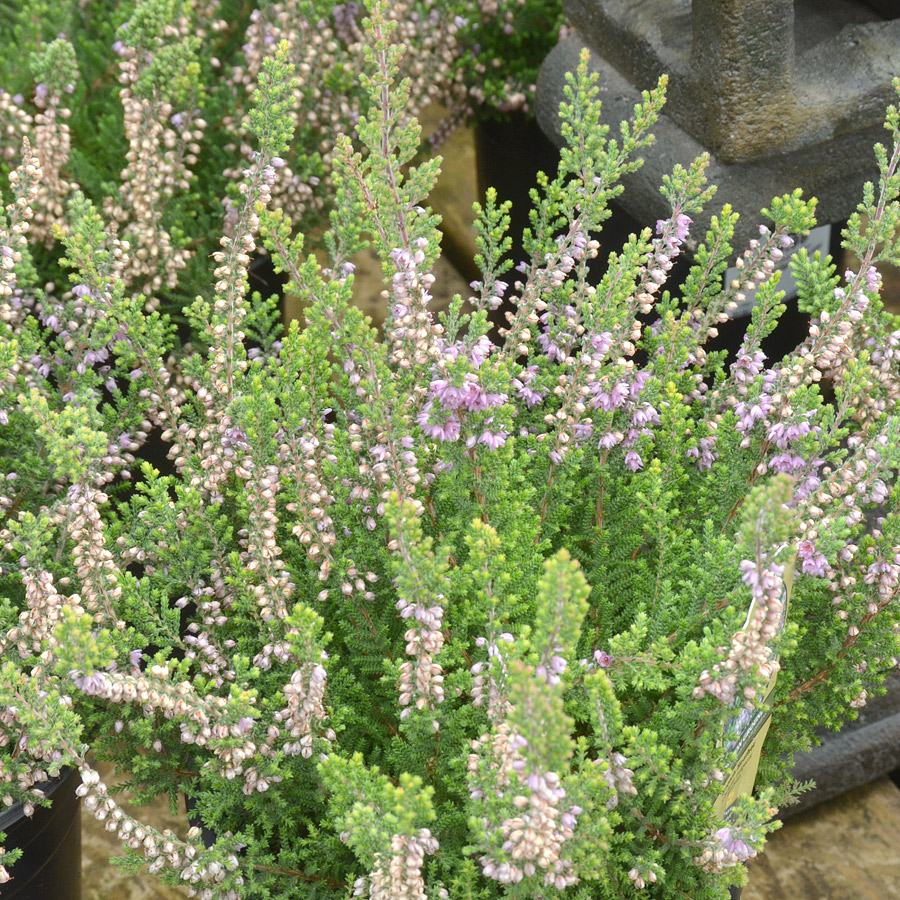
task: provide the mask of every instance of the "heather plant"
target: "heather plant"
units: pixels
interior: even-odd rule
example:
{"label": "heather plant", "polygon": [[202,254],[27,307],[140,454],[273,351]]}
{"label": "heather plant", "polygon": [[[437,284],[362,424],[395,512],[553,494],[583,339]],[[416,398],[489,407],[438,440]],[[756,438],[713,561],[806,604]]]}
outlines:
{"label": "heather plant", "polygon": [[[900,114],[888,110],[891,147],[875,147],[880,173],[844,234],[861,265],[840,279],[830,259],[797,253],[791,265],[812,324],[794,353],[769,362],[760,347],[783,311],[776,264],[815,222],[815,203],[797,193],[773,200],[757,239],[739,255],[739,278],[723,285],[736,215],[724,205],[697,249],[684,284],[666,284],[698,211],[712,200],[703,158],[675,168],[662,187],[672,214],[629,240],[598,272],[599,235],[623,175],[637,168],[664,100],[664,79],[613,137],[600,122],[598,88],[585,60],[568,81],[559,171],[539,178],[523,258],[509,275],[508,206],[489,191],[476,216],[483,278],[436,319],[429,310],[440,231],[426,203],[441,161],[416,162],[421,136],[399,68],[406,49],[385,3],[373,3],[363,43],[368,104],[354,135],[336,136],[327,265],[320,262],[275,200],[295,126],[291,44],[282,40],[262,62],[247,125],[254,156],[241,173],[231,225],[213,253],[210,283],[187,309],[188,345],[129,277],[137,251],[84,193],[73,192],[56,233],[69,283],[49,292],[37,265],[44,161],[27,139],[10,178],[11,195],[0,225],[2,546],[0,768],[5,803],[42,804],[45,779],[75,767],[85,807],[122,839],[125,867],[148,869],[200,898],[603,898],[644,897],[724,900],[778,822],[772,817],[804,788],[790,779],[790,755],[811,745],[818,723],[837,726],[876,693],[897,661],[900,560],[900,320],[883,312],[876,263],[898,264]],[[261,241],[307,303],[306,322],[282,333],[268,304],[248,295],[248,266]],[[382,260],[388,311],[383,339],[352,304],[354,252],[369,242]],[[771,722],[755,791],[731,792],[746,721]],[[735,361],[706,345],[746,290],[759,298]],[[182,832],[159,831],[141,820],[140,802],[161,795],[194,808]],[[142,446],[154,432],[169,446],[169,472],[139,461]],[[109,760],[128,777],[129,802],[102,781],[94,760]],[[505,300],[512,307],[499,342],[489,336],[488,312]],[[15,876],[15,847],[0,856],[2,880]]]}
{"label": "heather plant", "polygon": [[[178,315],[205,285],[207,258],[222,231],[233,230],[240,199],[225,191],[240,180],[241,165],[252,164],[255,151],[242,132],[264,56],[283,39],[289,43],[288,57],[299,74],[290,104],[294,138],[284,152],[285,170],[274,186],[274,201],[317,243],[335,199],[331,179],[335,134],[351,134],[370,101],[359,80],[359,66],[368,37],[361,25],[364,4],[319,0],[243,3],[233,0],[102,0],[88,4],[74,0],[0,3],[0,175],[6,176],[18,158],[25,136],[41,158],[43,174],[31,232],[45,247],[37,251],[43,272],[50,282],[64,281],[53,226],[63,224],[67,201],[78,189],[94,202],[131,250],[119,274],[129,287],[144,294],[148,304]],[[481,115],[529,107],[537,66],[555,40],[561,21],[560,0],[488,0],[475,4],[452,0],[398,0],[385,12],[398,26],[408,49],[399,65],[411,84],[409,107],[414,114],[430,103],[442,103],[447,113],[429,141],[437,147],[454,128]]]}

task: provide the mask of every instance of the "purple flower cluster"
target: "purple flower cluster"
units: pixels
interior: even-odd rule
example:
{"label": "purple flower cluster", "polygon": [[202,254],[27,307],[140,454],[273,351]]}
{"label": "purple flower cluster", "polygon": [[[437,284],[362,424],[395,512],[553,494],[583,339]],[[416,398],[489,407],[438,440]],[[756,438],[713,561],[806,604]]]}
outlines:
{"label": "purple flower cluster", "polygon": [[734,835],[732,828],[726,826],[716,831],[715,836],[721,844],[723,849],[734,856],[736,860],[743,861],[755,857],[756,853],[745,841],[741,840]]}
{"label": "purple flower cluster", "polygon": [[817,577],[827,577],[830,570],[826,557],[816,549],[814,542],[809,540],[804,540],[799,543],[798,548],[798,558],[801,564],[801,572]]}
{"label": "purple flower cluster", "polygon": [[565,362],[575,345],[575,338],[574,329],[566,330],[566,324],[577,322],[577,314],[573,306],[567,305],[560,310],[551,304],[539,317],[544,328],[537,338],[538,343],[550,361],[559,362]]}
{"label": "purple flower cluster", "polygon": [[605,669],[612,665],[613,657],[605,651],[597,649],[593,653],[591,659],[583,659],[579,661],[579,666],[587,671],[595,670],[597,667]]}
{"label": "purple flower cluster", "polygon": [[877,584],[881,600],[885,603],[890,602],[900,584],[900,552],[896,552],[891,560],[880,560],[870,564],[863,579],[865,584]]}
{"label": "purple flower cluster", "polygon": [[551,685],[556,685],[560,683],[560,676],[567,670],[567,660],[557,653],[553,653],[550,657],[546,664],[540,664],[536,667],[535,672],[536,676]]}
{"label": "purple flower cluster", "polygon": [[[453,367],[463,360],[477,371],[465,370],[461,375],[443,371],[430,381],[427,398],[416,420],[427,437],[444,442],[459,441],[468,413],[484,413],[508,402],[508,394],[486,389],[478,372],[493,351],[493,345],[487,336],[481,335],[468,350],[460,343],[441,347],[442,365]],[[477,428],[466,438],[466,448],[471,449],[478,443],[493,451],[504,445],[510,434],[505,426],[495,423],[495,416],[480,417],[481,428]]]}
{"label": "purple flower cluster", "polygon": [[661,242],[664,248],[673,256],[679,249],[688,235],[692,219],[685,214],[681,213],[669,219],[656,221],[656,233],[661,236]]}
{"label": "purple flower cluster", "polygon": [[70,678],[77,688],[87,695],[96,696],[104,696],[109,686],[107,678],[103,673],[97,672],[87,675],[85,675],[74,671],[70,673]]}
{"label": "purple flower cluster", "polygon": [[657,409],[648,402],[640,400],[650,376],[648,372],[636,371],[619,380],[613,380],[607,375],[587,384],[590,395],[589,406],[607,413],[624,412],[631,415],[625,432],[611,428],[603,429],[598,440],[598,449],[607,450],[619,445],[625,448],[625,466],[631,471],[637,471],[643,468],[643,459],[635,448],[640,438],[654,435],[651,426],[659,426],[660,418]]}

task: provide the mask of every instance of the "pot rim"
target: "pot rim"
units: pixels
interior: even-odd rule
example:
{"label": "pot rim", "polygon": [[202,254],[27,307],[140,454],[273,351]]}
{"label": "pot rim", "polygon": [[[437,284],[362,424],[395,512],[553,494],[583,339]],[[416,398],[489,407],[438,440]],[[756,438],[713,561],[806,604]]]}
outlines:
{"label": "pot rim", "polygon": [[[0,812],[0,832],[6,831],[24,819],[24,806],[23,802],[18,802]],[[35,786],[42,790],[47,798],[51,798],[62,785],[75,774],[75,770],[71,768],[63,768],[57,777],[41,782],[36,782]]]}

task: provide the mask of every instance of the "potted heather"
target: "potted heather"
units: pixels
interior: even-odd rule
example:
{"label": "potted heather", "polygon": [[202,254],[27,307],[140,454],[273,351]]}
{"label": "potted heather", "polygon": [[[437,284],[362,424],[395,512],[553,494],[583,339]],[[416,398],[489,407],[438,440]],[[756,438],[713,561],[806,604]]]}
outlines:
{"label": "potted heather", "polygon": [[[490,191],[476,215],[483,279],[437,319],[429,310],[440,233],[425,201],[440,162],[413,163],[421,139],[397,65],[405,50],[383,3],[371,4],[363,84],[370,102],[355,135],[336,138],[327,265],[320,264],[274,199],[292,136],[292,68],[283,42],[263,62],[247,125],[255,155],[240,175],[233,216],[211,260],[210,283],[184,311],[190,342],[125,279],[134,250],[84,193],[74,193],[53,230],[69,280],[49,290],[28,241],[45,166],[27,142],[13,171],[0,233],[2,522],[0,777],[5,801],[42,805],[45,780],[75,769],[84,806],[122,839],[125,865],[148,870],[202,898],[644,897],[724,900],[800,789],[789,777],[790,754],[809,746],[818,723],[837,725],[876,692],[898,656],[900,324],[881,310],[876,262],[898,262],[898,111],[889,110],[890,148],[876,148],[881,174],[845,233],[862,265],[840,278],[829,260],[798,255],[792,265],[813,324],[798,349],[781,360],[766,360],[759,346],[782,312],[775,263],[814,222],[815,203],[796,194],[774,200],[731,285],[722,284],[735,217],[725,205],[699,247],[684,285],[665,285],[699,207],[712,201],[702,159],[675,169],[662,187],[672,214],[593,267],[607,205],[649,141],[666,85],[648,93],[614,140],[599,123],[598,90],[584,63],[572,77],[561,112],[567,142],[556,175],[540,178],[522,260],[506,260],[508,210]],[[305,322],[282,333],[268,304],[247,296],[247,265],[262,242],[309,306]],[[382,339],[351,303],[354,252],[369,242],[381,257],[389,309]],[[753,287],[759,299],[735,363],[704,347],[730,306]],[[158,795],[191,800],[194,824],[162,833],[142,820],[140,802]],[[93,760],[109,760],[127,776],[131,802],[104,784]],[[168,472],[140,462],[141,447],[155,434],[169,446]],[[505,300],[513,307],[499,341],[489,338],[488,312]],[[0,879],[16,878],[16,847],[6,845]]]}
{"label": "potted heather", "polygon": [[[309,246],[320,245],[333,201],[331,174],[337,133],[352,134],[359,116],[368,110],[369,95],[360,88],[357,70],[369,34],[361,27],[365,4],[332,0],[289,2],[226,0],[101,0],[88,4],[75,0],[22,0],[5,9],[0,42],[0,172],[4,182],[20,158],[22,140],[27,138],[42,160],[43,180],[34,202],[33,257],[47,280],[66,280],[58,265],[63,253],[52,228],[74,190],[81,189],[132,248],[121,275],[128,288],[144,294],[149,307],[160,307],[181,323],[181,310],[206,286],[208,257],[222,232],[233,228],[239,200],[233,193],[243,165],[252,164],[255,150],[242,131],[263,60],[282,39],[290,43],[289,60],[303,76],[294,87],[291,115],[294,137],[284,154],[285,168],[273,186],[274,201],[308,236]],[[437,148],[459,124],[528,108],[538,65],[554,42],[561,14],[559,0],[496,0],[476,5],[460,0],[396,0],[385,13],[400,26],[407,51],[398,64],[411,81],[409,107],[414,113],[436,103],[445,113],[423,145]],[[279,285],[263,263],[251,273],[251,288],[268,294]]]}

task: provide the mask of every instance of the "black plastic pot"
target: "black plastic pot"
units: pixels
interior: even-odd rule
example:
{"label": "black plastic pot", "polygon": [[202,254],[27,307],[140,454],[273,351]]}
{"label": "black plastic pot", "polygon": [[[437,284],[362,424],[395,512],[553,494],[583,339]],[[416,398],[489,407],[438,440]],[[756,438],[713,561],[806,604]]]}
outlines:
{"label": "black plastic pot", "polygon": [[79,802],[74,789],[81,783],[76,770],[69,770],[42,788],[53,801],[51,807],[36,807],[32,818],[26,817],[21,803],[0,812],[0,830],[6,834],[4,845],[7,850],[20,849],[24,852],[17,862],[10,867],[11,881],[3,887],[3,900],[81,900],[81,826]]}
{"label": "black plastic pot", "polygon": [[194,813],[197,803],[195,798],[184,795],[184,799],[188,821],[192,827],[199,827],[201,830],[201,838],[205,847],[209,849],[216,843],[217,835],[203,824],[199,816]]}

